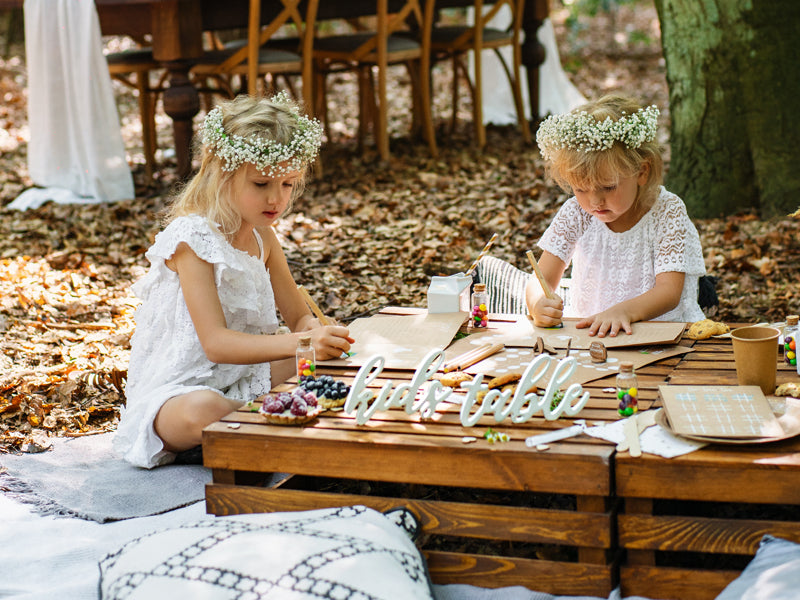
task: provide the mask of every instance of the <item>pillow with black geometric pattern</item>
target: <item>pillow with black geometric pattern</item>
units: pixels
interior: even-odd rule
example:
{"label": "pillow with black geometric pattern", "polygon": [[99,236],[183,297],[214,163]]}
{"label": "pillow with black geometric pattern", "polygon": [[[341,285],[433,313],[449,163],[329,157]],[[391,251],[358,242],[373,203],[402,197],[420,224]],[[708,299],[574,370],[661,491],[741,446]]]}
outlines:
{"label": "pillow with black geometric pattern", "polygon": [[284,600],[377,600],[432,599],[433,595],[425,561],[413,541],[419,530],[419,523],[411,512],[401,507],[385,515],[362,505],[308,511],[238,515],[205,519],[143,535],[100,560],[100,589],[103,600],[180,600],[184,599],[233,600],[279,599]]}

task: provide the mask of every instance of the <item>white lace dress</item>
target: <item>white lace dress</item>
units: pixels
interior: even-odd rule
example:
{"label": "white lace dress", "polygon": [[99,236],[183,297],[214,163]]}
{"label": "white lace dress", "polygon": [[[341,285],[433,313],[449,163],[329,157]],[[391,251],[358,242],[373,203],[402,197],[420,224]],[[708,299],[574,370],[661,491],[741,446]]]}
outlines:
{"label": "white lace dress", "polygon": [[156,238],[146,255],[152,264],[148,273],[131,287],[142,302],[136,313],[136,329],[131,342],[131,353],[126,391],[127,401],[114,441],[114,447],[129,463],[148,468],[171,462],[175,455],[165,451],[162,442],[155,433],[153,425],[156,414],[167,399],[195,390],[213,389],[232,399],[244,402],[270,390],[270,363],[250,365],[215,364],[206,358],[185,303],[177,274],[166,266],[165,260],[171,258],[181,242],[186,242],[201,259],[213,265],[218,293],[229,328],[252,334],[272,334],[278,326],[273,290],[263,257],[263,241],[254,230],[262,255],[260,259],[234,248],[203,216],[189,216],[175,219]]}
{"label": "white lace dress", "polygon": [[700,241],[696,228],[689,218],[683,201],[674,194],[661,187],[657,200],[648,212],[628,231],[615,233],[602,222],[583,210],[574,197],[564,202],[537,245],[567,263],[572,262],[570,301],[564,312],[564,317],[583,317],[595,314],[621,302],[640,295],[654,287],[656,274],[667,272],[685,272],[684,286],[678,306],[654,320],[692,322],[705,318],[698,304],[698,278],[706,273]]}

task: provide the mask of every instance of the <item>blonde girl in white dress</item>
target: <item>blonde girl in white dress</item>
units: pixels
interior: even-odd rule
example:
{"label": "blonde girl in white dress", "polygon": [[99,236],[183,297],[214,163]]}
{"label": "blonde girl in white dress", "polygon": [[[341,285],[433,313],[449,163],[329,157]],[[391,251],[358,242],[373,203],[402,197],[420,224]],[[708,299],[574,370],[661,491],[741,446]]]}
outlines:
{"label": "blonde girl in white dress", "polygon": [[590,335],[615,336],[621,331],[632,333],[631,323],[644,320],[695,321],[705,318],[698,302],[698,279],[706,273],[699,237],[682,200],[662,187],[663,163],[656,139],[658,109],[654,106],[643,108],[635,101],[622,95],[609,95],[562,115],[551,116],[542,123],[537,134],[537,141],[552,176],[561,187],[574,193],[561,207],[538,243],[542,250],[539,265],[551,289],[556,289],[568,265],[572,262],[569,306],[565,309],[560,298],[548,299],[535,279],[526,288],[526,303],[536,325],[544,327],[558,326],[563,317],[579,317],[577,327],[589,329]]}
{"label": "blonde girl in white dress", "polygon": [[[210,111],[204,122],[201,168],[172,204],[167,224],[146,254],[152,265],[147,274],[132,287],[143,302],[137,310],[126,392],[127,401],[113,445],[132,464],[149,468],[174,461],[176,453],[199,446],[203,428],[266,391],[292,373],[292,362],[300,332],[310,332],[318,360],[336,357],[349,350],[351,341],[344,326],[321,326],[309,311],[293,279],[272,226],[301,192],[308,165],[314,161],[321,143],[321,125],[303,115],[286,94],[267,99],[241,96]],[[292,333],[278,334],[277,309]]]}

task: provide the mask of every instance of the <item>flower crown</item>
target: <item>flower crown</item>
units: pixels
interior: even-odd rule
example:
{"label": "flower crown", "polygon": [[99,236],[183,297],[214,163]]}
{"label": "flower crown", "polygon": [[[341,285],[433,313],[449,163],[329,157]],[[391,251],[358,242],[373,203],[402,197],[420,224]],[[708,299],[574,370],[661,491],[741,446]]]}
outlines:
{"label": "flower crown", "polygon": [[223,124],[223,114],[219,106],[210,111],[205,118],[203,129],[203,143],[209,147],[213,154],[223,160],[223,171],[234,171],[245,163],[253,164],[263,175],[273,176],[300,170],[315,159],[321,146],[322,136],[322,125],[318,120],[302,115],[286,93],[282,91],[270,99],[272,103],[285,106],[298,122],[295,131],[290,141],[286,144],[254,135],[247,138],[226,133]]}
{"label": "flower crown", "polygon": [[543,158],[548,161],[556,150],[567,148],[584,152],[609,150],[617,140],[632,149],[639,148],[643,143],[655,140],[659,110],[655,105],[640,109],[629,115],[624,114],[614,122],[609,116],[600,122],[585,111],[572,112],[560,115],[553,115],[544,120],[538,130],[536,138]]}

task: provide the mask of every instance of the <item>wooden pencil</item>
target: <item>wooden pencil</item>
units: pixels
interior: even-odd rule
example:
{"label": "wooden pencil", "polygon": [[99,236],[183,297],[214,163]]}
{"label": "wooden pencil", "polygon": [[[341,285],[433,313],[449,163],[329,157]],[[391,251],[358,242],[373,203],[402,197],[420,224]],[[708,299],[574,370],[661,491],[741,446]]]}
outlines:
{"label": "wooden pencil", "polygon": [[528,250],[527,255],[536,276],[539,281],[542,288],[545,294],[549,299],[554,299],[558,297],[550,288],[532,252]]}
{"label": "wooden pencil", "polygon": [[444,372],[449,372],[455,370],[461,370],[489,357],[504,349],[504,343],[497,343],[495,344],[486,344],[456,357],[444,366]]}
{"label": "wooden pencil", "polygon": [[455,357],[444,365],[443,370],[445,373],[459,369],[459,365],[464,361],[490,347],[492,344],[484,344],[461,354]]}
{"label": "wooden pencil", "polygon": [[306,303],[309,307],[313,313],[318,319],[323,326],[331,325],[332,324],[328,318],[324,314],[319,307],[314,301],[307,290],[301,285],[299,285],[298,288]]}
{"label": "wooden pencil", "polygon": [[464,369],[485,359],[503,350],[505,345],[502,343],[497,343],[492,345],[466,360],[461,361],[459,364],[459,369]]}

